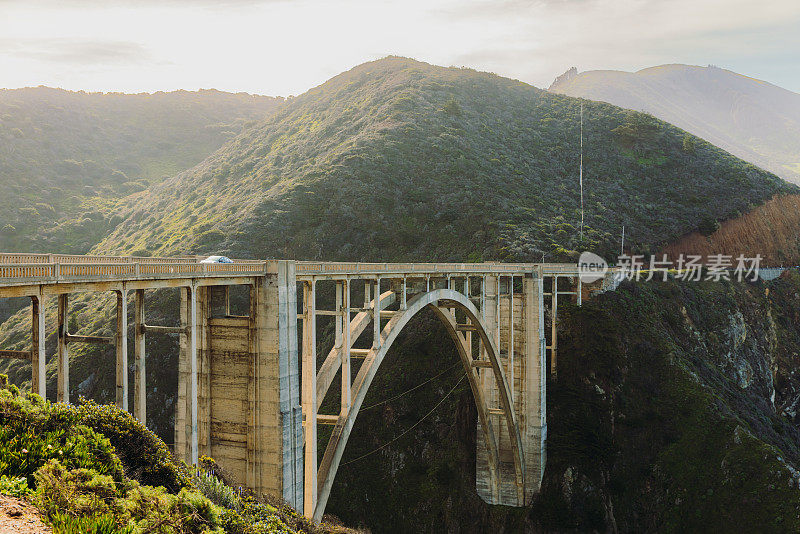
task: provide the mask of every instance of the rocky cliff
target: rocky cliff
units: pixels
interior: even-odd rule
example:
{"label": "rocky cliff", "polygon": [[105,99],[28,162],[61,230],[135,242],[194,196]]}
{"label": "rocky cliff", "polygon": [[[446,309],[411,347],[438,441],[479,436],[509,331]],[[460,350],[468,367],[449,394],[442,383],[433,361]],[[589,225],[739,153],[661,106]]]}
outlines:
{"label": "rocky cliff", "polygon": [[[800,358],[800,275],[794,272],[768,284],[649,282],[623,284],[617,292],[605,294],[579,308],[567,305],[562,316],[558,379],[548,384],[548,462],[543,491],[528,510],[486,506],[474,493],[474,433],[476,416],[469,390],[464,387],[441,406],[434,421],[374,454],[340,469],[329,509],[350,524],[366,524],[378,532],[440,531],[453,532],[651,532],[724,531],[791,532],[800,528],[800,432],[797,419],[800,389],[796,371]],[[448,391],[461,372],[457,368],[410,399],[404,397],[360,415],[344,460],[352,460],[382,445],[421,416]],[[384,372],[373,402],[390,398],[410,385],[397,377],[430,376],[458,360],[447,343],[427,344],[436,335],[421,324],[413,334],[424,334],[418,346],[409,339]]]}

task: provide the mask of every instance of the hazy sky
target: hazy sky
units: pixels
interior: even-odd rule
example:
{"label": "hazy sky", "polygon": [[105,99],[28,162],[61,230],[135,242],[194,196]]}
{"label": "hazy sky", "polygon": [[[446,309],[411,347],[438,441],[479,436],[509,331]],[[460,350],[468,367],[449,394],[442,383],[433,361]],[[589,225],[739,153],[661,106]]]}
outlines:
{"label": "hazy sky", "polygon": [[465,66],[497,73],[544,87],[571,65],[583,70],[604,69],[634,70],[663,63],[715,64],[800,92],[800,0],[416,0],[394,1],[366,0],[129,0],[0,0],[0,87],[47,85],[75,89],[130,92],[206,88],[276,95],[298,94],[359,63],[392,54],[407,56],[445,66]]}

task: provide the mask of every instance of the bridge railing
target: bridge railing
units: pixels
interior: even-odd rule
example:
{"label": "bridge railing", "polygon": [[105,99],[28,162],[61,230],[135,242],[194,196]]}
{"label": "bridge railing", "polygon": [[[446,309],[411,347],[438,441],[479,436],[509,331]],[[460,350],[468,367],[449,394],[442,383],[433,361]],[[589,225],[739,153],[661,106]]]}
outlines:
{"label": "bridge railing", "polygon": [[512,273],[532,272],[536,264],[488,263],[372,263],[350,262],[319,262],[297,261],[296,266],[296,275],[336,274],[408,274],[412,273],[429,274],[439,273],[443,274],[464,272],[477,273],[489,272]]}
{"label": "bridge railing", "polygon": [[542,272],[546,275],[555,274],[574,275],[578,273],[576,264],[560,264],[548,263],[544,264],[522,263],[375,263],[347,262],[321,262],[300,261],[296,263],[296,275],[303,276],[349,274],[407,274],[420,273],[421,275],[459,273],[530,273],[538,266],[542,266]]}
{"label": "bridge railing", "polygon": [[172,257],[160,258],[150,257],[83,255],[49,254],[31,254],[9,253],[0,253],[0,264],[113,264],[136,263],[182,263],[195,262],[197,257]]}
{"label": "bridge railing", "polygon": [[573,264],[553,263],[541,263],[543,274],[547,275],[550,274],[557,274],[574,275],[578,273],[578,268],[577,264]]}
{"label": "bridge railing", "polygon": [[[130,263],[149,264],[158,264],[173,263],[177,264],[198,263],[207,256],[150,257],[130,256],[84,255],[49,254],[0,253],[0,264],[122,264]],[[240,259],[235,259],[234,264],[263,264],[264,260]]]}
{"label": "bridge railing", "polygon": [[90,282],[94,281],[171,278],[190,278],[246,275],[250,274],[257,275],[269,272],[269,262],[255,262],[224,264],[207,264],[192,262],[127,263],[123,262],[111,263],[16,263],[0,264],[0,283],[24,283],[28,282],[47,283],[82,281]]}
{"label": "bridge railing", "polygon": [[[253,260],[236,260],[232,263],[199,263],[203,256],[159,258],[149,257],[80,256],[76,255],[0,253],[0,282],[7,283],[37,282],[48,283],[63,281],[95,281],[146,278],[187,278],[213,276],[230,276],[240,274],[257,274],[273,272],[270,268],[271,261]],[[568,264],[500,263],[496,262],[478,263],[388,263],[299,261],[295,263],[297,277],[359,275],[447,276],[460,273],[477,275],[489,273],[516,275],[530,273],[540,267],[545,275],[577,275],[577,265]]]}

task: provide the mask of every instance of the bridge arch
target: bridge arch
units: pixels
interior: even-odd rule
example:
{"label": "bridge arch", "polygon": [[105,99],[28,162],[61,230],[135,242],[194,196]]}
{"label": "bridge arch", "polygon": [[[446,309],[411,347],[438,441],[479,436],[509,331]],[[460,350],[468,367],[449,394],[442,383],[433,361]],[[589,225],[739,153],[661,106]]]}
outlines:
{"label": "bridge arch", "polygon": [[[352,406],[346,414],[340,416],[325,450],[318,472],[317,496],[314,508],[314,519],[318,521],[322,518],[345,447],[367,392],[380,366],[397,337],[411,319],[424,309],[430,307],[442,322],[455,343],[476,403],[483,436],[489,456],[490,483],[493,494],[499,492],[499,425],[496,429],[490,417],[492,412],[481,384],[481,379],[475,369],[482,368],[490,370],[499,392],[500,410],[511,440],[516,478],[516,484],[520,502],[524,499],[525,466],[521,434],[512,403],[511,390],[501,363],[498,349],[481,314],[467,296],[451,289],[436,289],[419,295],[408,301],[406,309],[395,312],[380,334],[380,344],[370,349],[352,384]],[[462,331],[465,327],[476,333],[487,357],[487,360],[475,360]],[[380,309],[384,304],[384,294],[375,299],[374,314],[376,318],[380,316]],[[457,309],[466,316],[468,323],[460,326],[454,313]],[[357,316],[352,322],[360,321]]]}

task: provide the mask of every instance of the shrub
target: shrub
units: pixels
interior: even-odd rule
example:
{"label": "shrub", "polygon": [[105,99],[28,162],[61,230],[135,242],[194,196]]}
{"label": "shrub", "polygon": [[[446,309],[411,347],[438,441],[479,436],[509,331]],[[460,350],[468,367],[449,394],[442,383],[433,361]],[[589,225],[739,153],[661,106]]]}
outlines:
{"label": "shrub", "polygon": [[227,485],[214,475],[203,470],[197,470],[194,475],[193,481],[198,490],[215,504],[231,510],[238,511],[242,510],[242,503],[240,498],[232,487]]}
{"label": "shrub", "polygon": [[53,529],[53,534],[130,534],[133,530],[133,526],[119,527],[113,515],[109,514],[103,514],[90,516],[74,517],[63,513],[57,512],[49,518]]}
{"label": "shrub", "polygon": [[[236,490],[224,482],[224,476],[201,470],[191,470],[184,464],[175,463],[165,444],[129,414],[111,406],[103,406],[84,400],[77,406],[46,402],[36,394],[23,394],[14,386],[9,386],[5,375],[0,375],[0,474],[0,492],[30,498],[53,526],[54,533],[193,534],[255,534],[305,532],[320,532],[317,526],[283,503],[272,504],[256,500],[252,495],[239,495]],[[203,465],[210,471],[219,469],[211,458],[203,457]],[[139,483],[146,480],[152,485]]]}
{"label": "shrub", "polygon": [[31,490],[28,486],[26,477],[19,477],[15,478],[4,475],[0,475],[0,494],[8,495],[14,497],[25,497],[31,494]]}
{"label": "shrub", "polygon": [[0,390],[0,472],[9,477],[25,477],[30,485],[35,485],[33,474],[50,460],[58,459],[68,468],[90,468],[117,481],[124,479],[122,465],[108,439],[85,425],[77,424],[78,414],[73,408],[66,405],[45,403],[34,393],[24,397],[10,389]]}
{"label": "shrub", "polygon": [[80,406],[77,411],[81,423],[106,436],[110,441],[129,474],[145,485],[163,485],[168,491],[176,492],[191,483],[188,469],[175,462],[167,446],[151,431],[129,413],[118,409],[112,405],[99,405],[92,401],[81,399]]}

